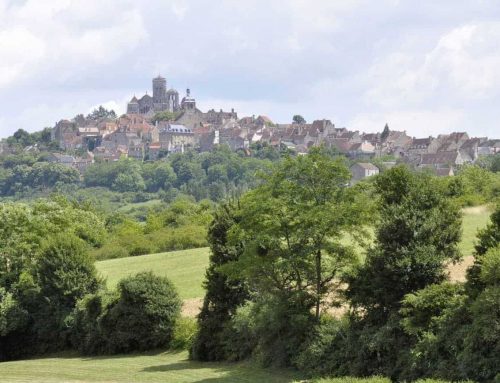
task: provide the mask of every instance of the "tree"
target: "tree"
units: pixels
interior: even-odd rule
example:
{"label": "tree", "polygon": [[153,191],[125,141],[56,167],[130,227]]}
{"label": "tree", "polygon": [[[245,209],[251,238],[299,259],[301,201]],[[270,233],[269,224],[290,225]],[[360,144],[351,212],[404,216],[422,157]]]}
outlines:
{"label": "tree", "polygon": [[490,215],[490,221],[487,226],[479,231],[477,236],[478,240],[475,246],[475,252],[474,263],[467,271],[467,278],[466,287],[469,295],[475,297],[485,288],[484,284],[482,283],[481,274],[483,259],[485,255],[488,251],[497,247],[500,243],[500,205],[498,205],[495,211]]}
{"label": "tree", "polygon": [[77,301],[87,294],[95,293],[98,289],[100,284],[94,262],[88,253],[88,249],[85,243],[80,239],[73,235],[61,234],[55,234],[44,243],[42,249],[35,266],[36,280],[41,287],[40,293],[49,299],[53,304],[57,302],[60,307],[70,311],[75,305]]}
{"label": "tree", "polygon": [[94,109],[91,113],[87,115],[86,119],[96,121],[104,118],[107,119],[115,119],[117,118],[116,114],[114,110],[108,110],[101,105],[96,109]]}
{"label": "tree", "polygon": [[353,351],[355,356],[351,362],[356,373],[365,374],[382,373],[394,378],[398,377],[408,355],[413,340],[403,331],[400,322],[400,314],[401,302],[405,295],[415,292],[432,284],[437,284],[445,280],[445,262],[459,260],[458,244],[461,234],[461,217],[457,206],[446,199],[444,187],[430,175],[413,173],[404,166],[397,166],[380,175],[375,182],[376,189],[380,196],[380,222],[376,230],[376,240],[374,246],[368,252],[365,263],[357,267],[352,274],[344,280],[348,285],[346,294],[354,310],[354,315],[351,330],[354,334]]}
{"label": "tree", "polygon": [[306,122],[306,120],[300,115],[294,115],[292,119],[293,123],[296,124],[305,124]]}
{"label": "tree", "polygon": [[232,204],[222,204],[215,213],[214,218],[208,230],[208,238],[211,251],[209,263],[205,278],[204,287],[206,291],[202,308],[198,316],[199,330],[190,352],[190,357],[196,360],[209,361],[225,360],[227,356],[224,347],[224,330],[235,313],[237,308],[241,306],[249,297],[245,284],[241,279],[230,279],[221,271],[220,267],[231,262],[237,261],[243,249],[240,244],[233,245],[228,242],[228,234],[232,228],[239,220],[236,206]]}
{"label": "tree", "polygon": [[363,227],[370,210],[369,203],[363,205],[360,201],[362,197],[357,188],[346,187],[350,179],[350,173],[342,159],[330,159],[320,148],[313,148],[307,156],[285,159],[272,174],[264,178],[263,184],[243,197],[241,201],[242,220],[238,225],[239,235],[245,246],[245,251],[235,267],[248,279],[252,289],[263,294],[279,295],[283,299],[298,300],[306,312],[314,306],[315,316],[319,320],[322,304],[334,288],[337,276],[355,261],[354,249],[341,240],[346,233],[353,233],[353,239],[360,239],[365,233]]}
{"label": "tree", "polygon": [[112,185],[112,189],[121,192],[137,192],[144,191],[146,186],[142,177],[139,172],[131,172],[129,173],[122,173],[117,176]]}
{"label": "tree", "polygon": [[152,119],[153,124],[154,123],[162,121],[173,121],[177,118],[178,114],[179,113],[167,111],[156,112]]}

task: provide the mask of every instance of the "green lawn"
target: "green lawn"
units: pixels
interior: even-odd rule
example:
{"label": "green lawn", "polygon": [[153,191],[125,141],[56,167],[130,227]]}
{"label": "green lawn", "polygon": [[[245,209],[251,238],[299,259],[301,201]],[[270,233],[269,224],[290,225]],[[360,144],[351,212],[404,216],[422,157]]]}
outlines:
{"label": "green lawn", "polygon": [[96,262],[97,268],[107,280],[107,284],[109,288],[114,288],[121,278],[143,271],[152,271],[157,274],[167,276],[174,284],[177,288],[182,299],[190,299],[203,297],[204,293],[202,285],[208,261],[209,252],[208,248],[195,249],[139,256],[115,259]]}
{"label": "green lawn", "polygon": [[83,357],[62,355],[37,359],[0,363],[0,382],[47,383],[89,383],[93,382],[118,383],[130,383],[153,382],[169,383],[254,382],[283,383],[291,382],[299,378],[294,372],[286,370],[273,370],[258,368],[248,363],[202,363],[187,361],[187,352],[155,352],[152,353],[122,356],[98,357]]}
{"label": "green lawn", "polygon": [[485,227],[489,221],[489,217],[492,212],[487,206],[479,206],[477,207],[467,208],[463,209],[464,214],[463,217],[463,230],[462,239],[460,247],[463,255],[466,256],[472,255],[474,250],[474,242],[476,241],[476,237],[478,229]]}

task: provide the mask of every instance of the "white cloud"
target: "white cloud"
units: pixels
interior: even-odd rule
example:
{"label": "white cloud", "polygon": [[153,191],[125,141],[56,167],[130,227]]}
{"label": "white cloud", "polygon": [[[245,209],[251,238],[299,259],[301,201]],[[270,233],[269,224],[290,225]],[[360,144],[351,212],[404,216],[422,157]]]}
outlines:
{"label": "white cloud", "polygon": [[500,39],[500,22],[480,22],[466,24],[448,31],[439,37],[432,49],[426,52],[416,51],[403,46],[386,56],[382,56],[376,60],[370,69],[367,76],[370,86],[365,94],[365,98],[369,104],[379,105],[385,107],[394,107],[400,105],[418,105],[435,101],[440,102],[448,102],[456,100],[479,100],[500,94],[500,52],[497,47]]}
{"label": "white cloud", "polygon": [[30,0],[19,5],[8,6],[4,3],[0,7],[2,14],[2,24],[0,28],[0,91],[22,81],[31,80],[38,76],[50,77],[53,83],[74,75],[81,76],[85,70],[95,68],[103,64],[112,62],[126,53],[132,51],[148,36],[140,12],[133,7],[134,2],[105,2],[94,0],[52,0],[48,2]]}

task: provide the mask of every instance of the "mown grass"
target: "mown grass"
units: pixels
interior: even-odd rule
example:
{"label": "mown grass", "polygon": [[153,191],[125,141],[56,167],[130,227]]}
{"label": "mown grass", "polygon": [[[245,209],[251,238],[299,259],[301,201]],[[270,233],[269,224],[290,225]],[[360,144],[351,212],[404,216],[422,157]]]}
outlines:
{"label": "mown grass", "polygon": [[463,227],[462,238],[460,248],[464,256],[469,256],[473,254],[474,248],[474,242],[476,241],[477,231],[480,229],[485,227],[489,221],[490,214],[492,213],[492,209],[489,207],[484,205],[481,206],[463,209],[463,220],[462,229]]}
{"label": "mown grass", "polygon": [[166,276],[175,284],[182,299],[203,298],[204,292],[202,285],[208,263],[209,248],[200,248],[194,249],[147,255],[115,259],[95,262],[98,270],[106,279],[108,288],[114,288],[120,279],[143,271],[151,271],[158,275]]}
{"label": "mown grass", "polygon": [[300,378],[295,372],[287,370],[261,369],[250,363],[207,363],[193,362],[188,360],[187,352],[153,352],[151,353],[120,356],[96,357],[82,357],[71,355],[57,355],[44,358],[0,363],[0,382],[19,383],[91,383],[96,382],[115,383],[170,382],[174,383],[251,382],[285,383],[292,382]]}

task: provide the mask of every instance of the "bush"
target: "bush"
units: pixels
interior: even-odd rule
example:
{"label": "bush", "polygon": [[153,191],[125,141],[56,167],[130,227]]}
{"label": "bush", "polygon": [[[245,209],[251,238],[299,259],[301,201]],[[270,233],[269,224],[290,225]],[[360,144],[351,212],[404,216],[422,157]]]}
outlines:
{"label": "bush", "polygon": [[184,317],[180,317],[177,321],[175,325],[173,336],[171,343],[171,348],[177,350],[189,350],[192,346],[192,344],[196,336],[198,329],[197,321],[193,318]]}
{"label": "bush", "polygon": [[230,321],[224,333],[226,355],[229,360],[240,360],[252,355],[261,365],[279,367],[290,366],[292,361],[296,358],[301,346],[307,338],[307,334],[313,329],[314,318],[310,312],[304,312],[303,307],[295,303],[293,298],[288,301],[274,298],[264,299],[239,309],[236,316]]}
{"label": "bush", "polygon": [[181,250],[193,248],[206,247],[208,243],[206,239],[206,228],[202,226],[192,225],[188,225],[178,228],[164,228],[147,235],[148,242],[153,243],[156,252],[161,252],[177,250]]}
{"label": "bush", "polygon": [[336,373],[341,373],[345,358],[343,355],[347,350],[346,343],[346,333],[349,329],[348,322],[329,317],[323,317],[320,325],[315,328],[310,337],[304,344],[300,353],[293,362],[299,370],[311,376],[327,376]]}
{"label": "bush", "polygon": [[96,249],[92,254],[96,260],[104,260],[109,259],[122,258],[130,256],[129,251],[124,247],[116,243],[112,242],[108,243],[99,249]]}
{"label": "bush", "polygon": [[146,350],[169,346],[173,337],[175,325],[180,315],[181,301],[171,282],[166,278],[156,276],[149,272],[139,274],[121,280],[118,285],[118,291],[116,295],[102,294],[87,297],[79,303],[75,318],[75,333],[73,339],[80,351],[87,354],[112,354]]}

